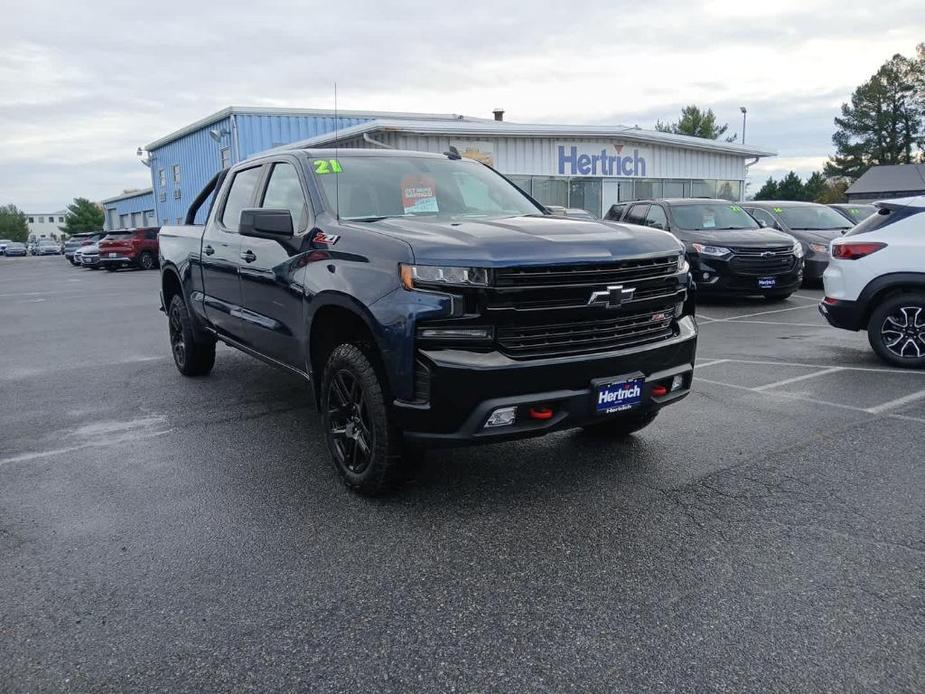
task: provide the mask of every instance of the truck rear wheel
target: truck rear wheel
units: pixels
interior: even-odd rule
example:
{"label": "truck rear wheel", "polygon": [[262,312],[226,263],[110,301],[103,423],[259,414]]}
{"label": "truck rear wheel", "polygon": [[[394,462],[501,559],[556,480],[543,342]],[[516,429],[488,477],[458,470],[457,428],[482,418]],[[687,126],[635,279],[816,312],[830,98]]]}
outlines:
{"label": "truck rear wheel", "polygon": [[143,270],[152,270],[155,266],[155,260],[153,255],[149,251],[145,251],[140,254],[138,259],[138,263],[139,267]]}
{"label": "truck rear wheel", "polygon": [[176,366],[183,375],[190,376],[200,376],[208,374],[214,366],[216,345],[213,339],[206,342],[196,340],[188,310],[182,297],[177,294],[171,300],[168,310],[168,320],[171,349]]}
{"label": "truck rear wheel", "polygon": [[362,494],[373,496],[389,491],[401,478],[402,461],[401,457],[402,439],[400,431],[390,422],[387,404],[379,375],[368,357],[357,345],[341,344],[331,352],[324,369],[321,391],[321,406],[326,438],[335,466],[348,487]]}
{"label": "truck rear wheel", "polygon": [[593,435],[606,436],[617,438],[627,436],[644,428],[653,422],[658,415],[658,411],[648,413],[610,418],[582,427],[585,431]]}

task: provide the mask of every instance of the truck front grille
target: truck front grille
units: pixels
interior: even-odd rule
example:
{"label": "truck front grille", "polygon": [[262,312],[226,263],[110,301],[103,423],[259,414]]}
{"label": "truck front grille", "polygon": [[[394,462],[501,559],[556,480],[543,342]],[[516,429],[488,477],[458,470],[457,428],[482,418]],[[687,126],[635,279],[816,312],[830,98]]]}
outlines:
{"label": "truck front grille", "polygon": [[673,306],[660,309],[621,315],[604,319],[537,325],[502,326],[497,329],[496,340],[500,351],[513,358],[534,358],[609,351],[667,339],[675,334],[673,323],[675,315]]}
{"label": "truck front grille", "polygon": [[512,268],[501,268],[495,271],[495,286],[499,288],[512,287],[519,288],[593,286],[607,284],[622,283],[668,277],[677,272],[678,255],[595,264],[540,266],[528,266]]}

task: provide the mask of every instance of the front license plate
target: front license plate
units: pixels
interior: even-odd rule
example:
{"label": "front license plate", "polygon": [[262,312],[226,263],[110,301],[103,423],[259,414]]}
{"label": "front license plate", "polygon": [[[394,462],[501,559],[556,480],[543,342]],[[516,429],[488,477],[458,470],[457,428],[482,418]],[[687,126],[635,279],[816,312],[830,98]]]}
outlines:
{"label": "front license plate", "polygon": [[630,409],[641,404],[644,381],[644,377],[602,384],[597,387],[596,398],[596,413],[601,414],[610,414]]}
{"label": "front license plate", "polygon": [[772,277],[766,278],[758,278],[758,284],[759,288],[764,289],[770,289],[776,287],[776,278]]}
{"label": "front license plate", "polygon": [[110,252],[108,255],[109,258],[115,258],[117,257],[117,253],[113,252]]}

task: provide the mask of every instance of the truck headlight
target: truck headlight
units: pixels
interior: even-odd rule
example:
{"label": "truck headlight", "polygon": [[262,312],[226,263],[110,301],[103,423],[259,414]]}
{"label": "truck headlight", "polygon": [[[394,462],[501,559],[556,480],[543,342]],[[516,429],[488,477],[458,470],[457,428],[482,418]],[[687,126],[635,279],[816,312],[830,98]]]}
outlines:
{"label": "truck headlight", "polygon": [[445,266],[429,266],[400,264],[400,271],[401,282],[404,288],[410,290],[420,286],[436,285],[459,286],[488,286],[488,270],[484,268],[476,268]]}
{"label": "truck headlight", "polygon": [[717,257],[723,257],[731,254],[731,252],[728,248],[716,246],[699,244],[700,243],[693,243],[692,245],[696,252],[702,255]]}
{"label": "truck headlight", "polygon": [[678,258],[677,268],[678,272],[684,273],[689,270],[689,265],[687,261],[684,253],[681,253]]}
{"label": "truck headlight", "polygon": [[810,243],[809,246],[810,249],[817,253],[823,253],[823,254],[828,252],[828,248],[826,245],[817,243]]}
{"label": "truck headlight", "polygon": [[804,255],[804,251],[801,244],[798,240],[795,240],[793,246],[793,255],[798,258],[802,258]]}

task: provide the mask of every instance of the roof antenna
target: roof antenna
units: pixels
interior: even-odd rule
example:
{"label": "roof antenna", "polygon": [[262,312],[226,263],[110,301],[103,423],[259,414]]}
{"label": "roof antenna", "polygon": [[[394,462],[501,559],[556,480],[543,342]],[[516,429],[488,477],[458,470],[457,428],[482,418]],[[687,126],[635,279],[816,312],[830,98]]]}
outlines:
{"label": "roof antenna", "polygon": [[334,85],[334,130],[335,140],[334,144],[335,154],[335,159],[338,165],[334,171],[335,181],[335,197],[336,219],[338,223],[340,222],[339,207],[339,179],[338,170],[340,167],[338,153],[338,128],[339,124],[337,102],[337,85],[335,80]]}

